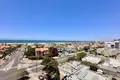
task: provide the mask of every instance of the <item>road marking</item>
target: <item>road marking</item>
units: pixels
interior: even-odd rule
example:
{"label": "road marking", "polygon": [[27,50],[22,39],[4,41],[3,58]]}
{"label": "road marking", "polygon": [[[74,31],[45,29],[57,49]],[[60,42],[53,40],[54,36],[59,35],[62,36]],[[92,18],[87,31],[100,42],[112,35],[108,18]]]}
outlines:
{"label": "road marking", "polygon": [[28,74],[35,80],[40,80],[37,78],[33,76],[35,75],[32,74]]}
{"label": "road marking", "polygon": [[[18,66],[14,66],[14,67],[11,66],[14,64],[16,58],[15,57],[21,56],[21,54],[20,53],[22,53],[22,50],[24,50],[24,48],[23,49],[21,48],[21,51],[16,51],[11,55],[11,57],[9,58],[9,61],[8,61],[9,63],[8,62],[6,66],[4,66],[4,68],[1,67],[0,69],[0,71],[7,71],[11,69],[15,69],[16,68],[17,70]],[[24,54],[24,51],[23,54]],[[12,59],[13,58],[13,59]],[[10,62],[9,61],[10,61]]]}
{"label": "road marking", "polygon": [[14,62],[14,59],[2,70],[7,71],[10,69],[11,69],[12,66]]}

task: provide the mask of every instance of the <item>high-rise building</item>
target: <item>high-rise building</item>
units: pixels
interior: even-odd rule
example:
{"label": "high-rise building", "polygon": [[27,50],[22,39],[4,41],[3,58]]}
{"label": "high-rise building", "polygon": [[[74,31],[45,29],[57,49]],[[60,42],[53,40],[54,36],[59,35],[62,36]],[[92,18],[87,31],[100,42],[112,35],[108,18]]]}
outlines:
{"label": "high-rise building", "polygon": [[115,48],[119,49],[120,47],[120,41],[115,41]]}

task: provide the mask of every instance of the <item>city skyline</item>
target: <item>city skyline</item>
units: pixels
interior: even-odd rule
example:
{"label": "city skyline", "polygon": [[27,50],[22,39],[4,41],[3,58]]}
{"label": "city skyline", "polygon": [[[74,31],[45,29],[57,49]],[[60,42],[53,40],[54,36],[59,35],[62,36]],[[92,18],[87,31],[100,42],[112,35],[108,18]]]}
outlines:
{"label": "city skyline", "polygon": [[105,0],[107,1],[102,0],[98,1],[94,0],[89,0],[85,1],[81,0],[55,0],[47,0],[41,1],[37,0],[35,1],[31,0],[27,1],[21,0],[20,1],[12,0],[11,1],[7,0],[3,1],[4,0],[0,1],[0,12],[1,10],[0,17],[0,30],[1,34],[0,35],[0,39],[13,39],[32,40],[88,40],[109,40],[116,39],[120,38],[120,31],[119,33],[120,26],[119,28],[120,22],[119,24],[120,18],[120,1],[116,0],[116,1]]}

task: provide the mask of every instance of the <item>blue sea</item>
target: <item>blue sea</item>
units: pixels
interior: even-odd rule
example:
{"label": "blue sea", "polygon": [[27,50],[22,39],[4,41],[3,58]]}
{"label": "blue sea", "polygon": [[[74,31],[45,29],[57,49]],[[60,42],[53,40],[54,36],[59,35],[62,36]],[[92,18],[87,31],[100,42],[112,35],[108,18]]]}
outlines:
{"label": "blue sea", "polygon": [[69,42],[67,43],[72,42],[96,42],[94,41],[75,41],[63,40],[0,40],[0,43],[58,43],[67,42],[65,43]]}

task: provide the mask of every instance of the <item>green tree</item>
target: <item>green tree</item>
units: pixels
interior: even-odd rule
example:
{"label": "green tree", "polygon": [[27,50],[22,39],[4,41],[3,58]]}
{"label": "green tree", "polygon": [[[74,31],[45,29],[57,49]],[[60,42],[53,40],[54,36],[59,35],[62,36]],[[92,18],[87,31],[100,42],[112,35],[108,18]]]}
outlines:
{"label": "green tree", "polygon": [[4,53],[2,57],[3,58],[7,56],[7,55],[12,53],[14,50],[12,50],[12,47],[9,47]]}
{"label": "green tree", "polygon": [[52,55],[49,56],[53,57],[54,56],[58,56],[58,49],[54,47],[50,47],[49,49],[49,53]]}
{"label": "green tree", "polygon": [[34,56],[35,56],[35,48],[31,48],[29,45],[27,48],[27,50],[24,54],[27,56],[25,57]]}
{"label": "green tree", "polygon": [[55,75],[55,78],[58,80],[59,80],[60,76],[60,73],[58,67],[58,63],[54,58],[50,57],[47,56],[46,58],[45,56],[41,64],[46,66],[42,69],[46,72],[46,73],[50,75],[50,76]]}
{"label": "green tree", "polygon": [[29,73],[23,69],[19,70],[17,72],[17,80],[29,80],[30,77],[29,76],[28,77]]}
{"label": "green tree", "polygon": [[85,52],[81,52],[77,54],[77,60],[80,60],[87,55]]}
{"label": "green tree", "polygon": [[68,60],[68,62],[71,61],[77,60],[76,59],[74,55],[73,57],[69,57]]}
{"label": "green tree", "polygon": [[84,61],[80,62],[85,65],[90,66],[96,67],[98,65],[90,62]]}
{"label": "green tree", "polygon": [[51,58],[52,57],[45,56],[45,58],[44,56],[41,64],[44,65],[48,64],[50,62]]}
{"label": "green tree", "polygon": [[104,48],[104,46],[97,46],[96,48],[98,49],[99,48]]}
{"label": "green tree", "polygon": [[85,52],[88,52],[90,48],[91,47],[86,46],[83,48]]}

